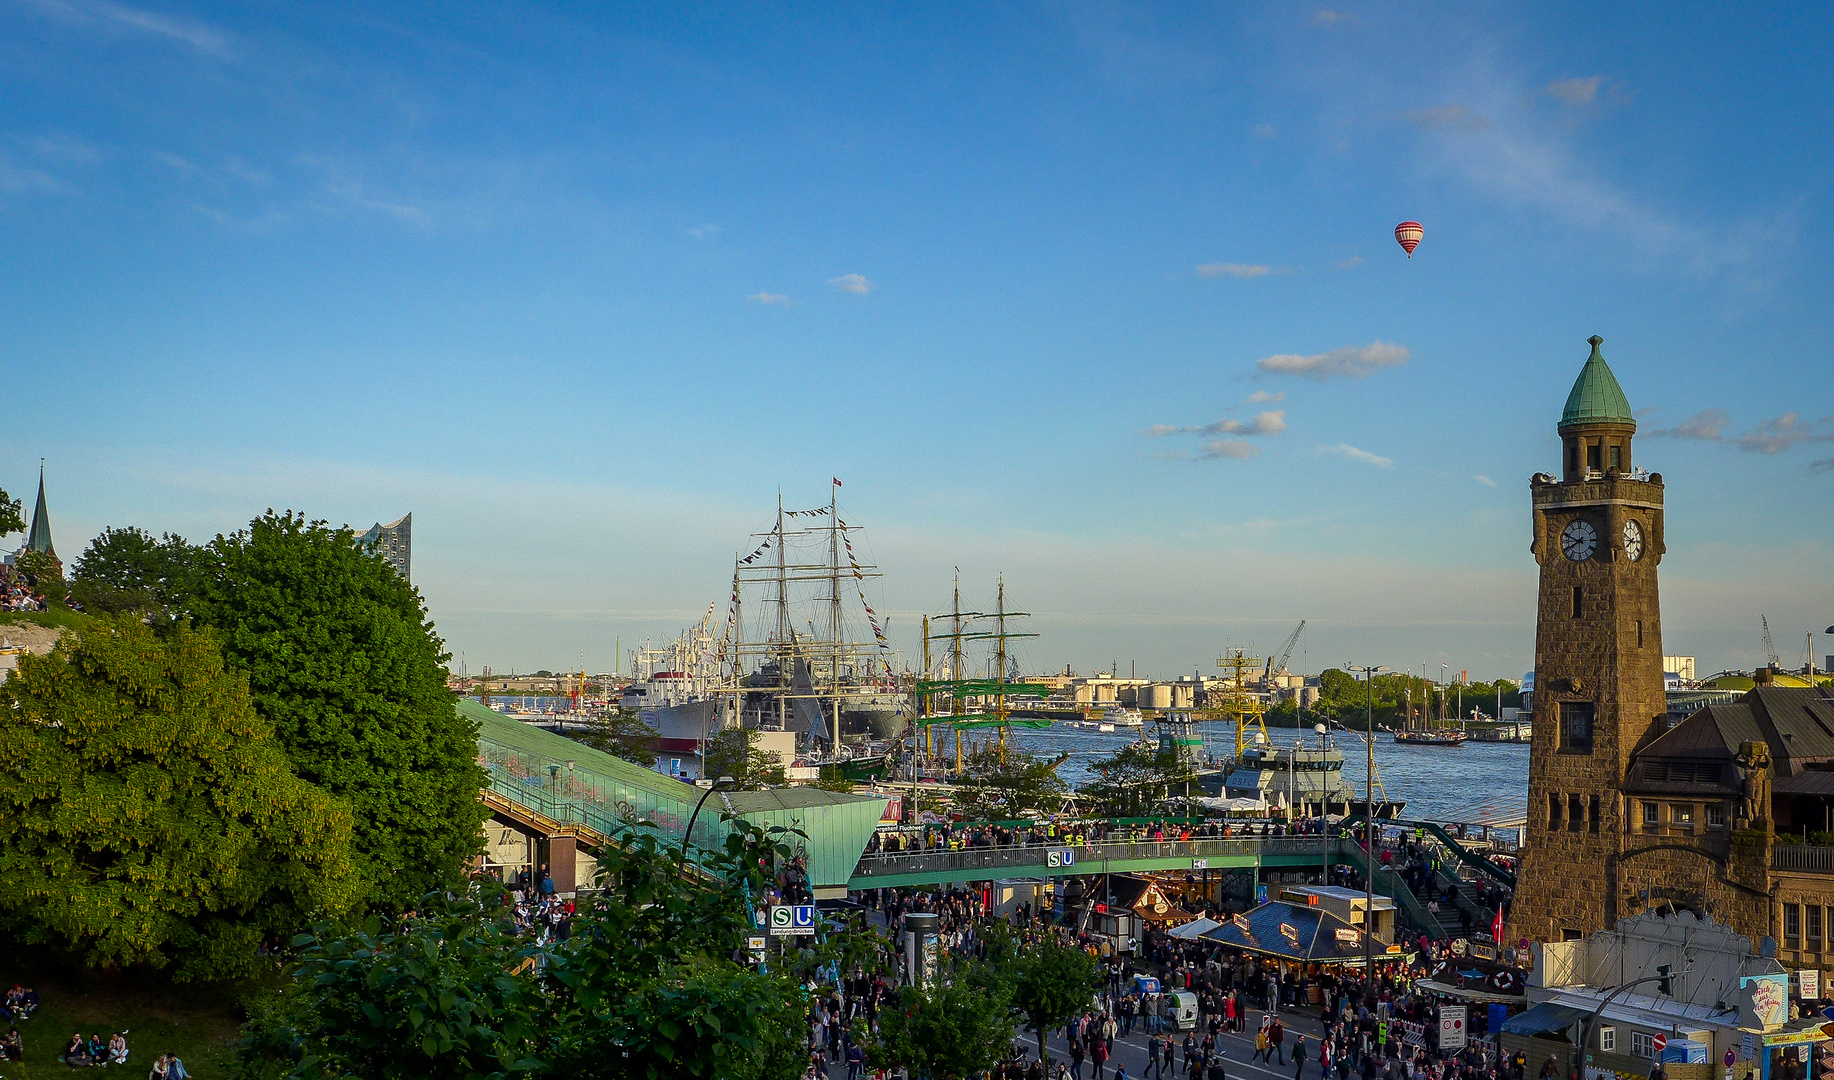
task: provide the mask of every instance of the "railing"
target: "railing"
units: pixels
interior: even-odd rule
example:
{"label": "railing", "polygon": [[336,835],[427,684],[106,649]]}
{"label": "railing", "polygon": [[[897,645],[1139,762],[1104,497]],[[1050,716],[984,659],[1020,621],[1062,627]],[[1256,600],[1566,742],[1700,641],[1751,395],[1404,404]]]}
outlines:
{"label": "railing", "polygon": [[855,871],[855,879],[919,873],[956,874],[969,871],[995,872],[1049,866],[1049,852],[1067,850],[1073,853],[1072,866],[1091,866],[1106,862],[1155,859],[1250,857],[1270,855],[1304,855],[1321,857],[1337,851],[1336,840],[1314,837],[1291,837],[1204,839],[1185,841],[1101,841],[1082,845],[1036,844],[872,854],[862,857]]}
{"label": "railing", "polygon": [[1772,849],[1772,870],[1834,874],[1834,847],[1809,845],[1777,844]]}

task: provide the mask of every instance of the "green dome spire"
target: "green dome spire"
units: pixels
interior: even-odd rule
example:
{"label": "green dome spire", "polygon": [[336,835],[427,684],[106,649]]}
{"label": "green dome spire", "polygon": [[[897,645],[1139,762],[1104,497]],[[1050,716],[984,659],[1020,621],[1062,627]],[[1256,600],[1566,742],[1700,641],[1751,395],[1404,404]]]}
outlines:
{"label": "green dome spire", "polygon": [[1574,426],[1595,423],[1621,423],[1635,426],[1635,420],[1626,396],[1601,354],[1602,337],[1595,335],[1587,339],[1593,349],[1569,395],[1558,427],[1561,431]]}

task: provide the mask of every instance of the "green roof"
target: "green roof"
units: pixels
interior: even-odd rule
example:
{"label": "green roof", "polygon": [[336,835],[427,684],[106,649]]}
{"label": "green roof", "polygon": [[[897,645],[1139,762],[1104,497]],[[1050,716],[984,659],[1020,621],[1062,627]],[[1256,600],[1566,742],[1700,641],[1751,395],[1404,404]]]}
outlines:
{"label": "green roof", "polygon": [[1601,354],[1602,337],[1595,335],[1587,340],[1592,346],[1592,351],[1569,395],[1559,425],[1560,429],[1592,423],[1625,423],[1634,427],[1635,421],[1626,396]]}
{"label": "green roof", "polygon": [[52,540],[44,486],[44,471],[41,463],[41,472],[36,503],[26,546],[30,551],[47,553],[56,558]]}
{"label": "green roof", "polygon": [[[471,698],[457,701],[458,713],[478,726],[478,761],[490,774],[490,788],[513,801],[561,822],[579,822],[609,835],[631,820],[648,819],[667,842],[678,843],[704,790],[557,734],[511,719]],[[717,847],[728,830],[721,820],[723,811],[760,825],[803,829],[808,839],[795,841],[807,857],[810,881],[817,886],[845,885],[878,823],[887,800],[881,797],[848,795],[814,788],[786,788],[761,791],[732,791],[709,798],[695,823],[695,845]]]}

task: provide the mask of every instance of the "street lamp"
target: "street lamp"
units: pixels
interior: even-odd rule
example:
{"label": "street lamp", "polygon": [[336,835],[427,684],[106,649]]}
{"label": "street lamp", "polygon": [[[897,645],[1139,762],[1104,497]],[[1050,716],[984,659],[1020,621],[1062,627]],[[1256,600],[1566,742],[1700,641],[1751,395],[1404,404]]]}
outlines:
{"label": "street lamp", "polygon": [[1364,672],[1368,691],[1366,719],[1366,739],[1367,767],[1365,792],[1365,834],[1366,902],[1363,927],[1365,950],[1365,979],[1368,987],[1373,987],[1373,926],[1374,922],[1373,889],[1375,870],[1374,838],[1375,828],[1373,765],[1373,673],[1388,670],[1382,665],[1368,666],[1345,665],[1346,670]]}
{"label": "street lamp", "polygon": [[553,802],[558,804],[558,775],[561,768],[560,764],[550,763],[547,767],[550,774],[551,782],[551,797]]}
{"label": "street lamp", "polygon": [[686,851],[696,819],[707,798],[715,792],[730,789],[737,784],[732,776],[721,776],[704,791],[691,814],[687,828],[682,841],[679,862],[686,863]]}

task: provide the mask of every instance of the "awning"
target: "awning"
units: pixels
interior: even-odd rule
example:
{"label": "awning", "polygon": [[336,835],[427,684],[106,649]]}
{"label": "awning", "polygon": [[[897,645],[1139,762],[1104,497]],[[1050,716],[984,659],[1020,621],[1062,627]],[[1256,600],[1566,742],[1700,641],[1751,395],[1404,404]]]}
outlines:
{"label": "awning", "polygon": [[1200,937],[1206,932],[1220,925],[1217,921],[1206,918],[1200,918],[1190,922],[1170,928],[1167,932],[1173,936],[1186,939],[1195,939]]}
{"label": "awning", "polygon": [[1504,1033],[1531,1036],[1552,1032],[1563,1032],[1590,1014],[1585,1011],[1551,1003],[1543,1003],[1505,1021],[1501,1029]]}

